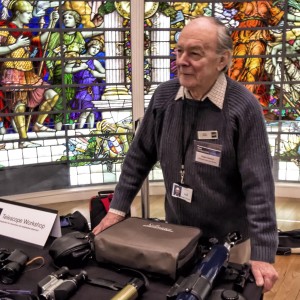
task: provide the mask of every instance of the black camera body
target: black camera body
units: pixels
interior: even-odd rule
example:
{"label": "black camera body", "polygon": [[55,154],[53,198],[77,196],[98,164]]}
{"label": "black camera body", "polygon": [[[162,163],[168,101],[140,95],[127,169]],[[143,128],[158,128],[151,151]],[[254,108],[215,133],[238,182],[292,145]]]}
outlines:
{"label": "black camera body", "polygon": [[83,270],[79,273],[73,276],[70,276],[69,269],[64,266],[47,276],[45,278],[38,282],[38,287],[39,299],[44,300],[62,300],[69,299],[71,295],[73,295],[82,283],[87,280],[87,272]]}
{"label": "black camera body", "polygon": [[18,249],[16,249],[11,252],[9,250],[5,249],[0,249],[0,281],[4,284],[11,284],[15,282],[19,277],[22,273],[24,269],[25,268],[29,258],[22,250]]}

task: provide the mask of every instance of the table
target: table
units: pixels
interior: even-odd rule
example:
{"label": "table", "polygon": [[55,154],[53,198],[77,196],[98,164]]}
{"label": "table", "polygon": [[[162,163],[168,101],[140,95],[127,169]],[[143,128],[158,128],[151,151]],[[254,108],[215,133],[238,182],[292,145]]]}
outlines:
{"label": "table", "polygon": [[[38,256],[44,257],[45,263],[43,267],[33,270],[27,271],[27,267],[18,280],[13,284],[7,285],[0,283],[0,289],[22,289],[31,290],[37,295],[37,283],[56,270],[53,264],[52,259],[48,253],[49,246],[50,246],[54,239],[50,237],[43,249],[37,246],[27,244],[23,242],[11,239],[7,237],[0,236],[0,248],[5,248],[11,251],[15,249],[20,249],[28,255],[30,260],[31,259]],[[128,283],[134,276],[121,272],[115,272],[112,268],[108,268],[98,264],[94,261],[90,260],[87,265],[82,268],[88,273],[88,277],[93,278],[99,277],[115,281],[122,284]],[[105,300],[111,299],[118,292],[105,288],[91,285],[84,283],[76,290],[74,295],[70,299],[75,300],[79,299],[96,300],[96,299]],[[174,282],[166,278],[150,278],[148,288],[139,299],[146,300],[165,300],[167,293]],[[261,299],[261,288],[257,287],[255,283],[249,282],[246,286],[243,293],[245,299],[250,300],[257,300]],[[231,284],[222,282],[217,285],[215,289],[233,289]],[[78,274],[82,269],[71,269],[72,274]],[[215,300],[210,298],[207,300]],[[33,269],[34,265],[31,266]]]}

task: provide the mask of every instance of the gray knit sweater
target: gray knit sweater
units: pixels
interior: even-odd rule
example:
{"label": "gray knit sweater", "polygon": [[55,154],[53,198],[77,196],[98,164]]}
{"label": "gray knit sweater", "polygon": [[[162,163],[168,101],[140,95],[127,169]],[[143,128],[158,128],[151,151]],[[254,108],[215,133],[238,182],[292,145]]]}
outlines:
{"label": "gray knit sweater", "polygon": [[[154,164],[159,160],[162,168],[166,189],[165,208],[167,222],[195,226],[202,229],[205,237],[215,237],[221,240],[230,232],[239,231],[244,239],[251,238],[251,260],[274,262],[278,242],[274,198],[274,183],[272,173],[272,165],[267,134],[261,108],[255,97],[242,85],[227,77],[227,86],[223,109],[219,109],[208,99],[201,101],[187,100],[174,100],[180,86],[179,81],[176,79],[163,83],[156,89],[139,129],[127,154],[122,168],[122,172],[110,207],[124,212],[128,211],[131,203]],[[222,145],[222,152],[220,167],[213,166],[195,162],[195,155],[193,141],[197,139],[197,131],[209,131],[218,130],[218,139],[206,141]],[[172,196],[172,184],[180,181],[180,173],[183,151],[182,143],[188,145],[185,157],[185,183],[193,189],[193,195],[191,204]]]}

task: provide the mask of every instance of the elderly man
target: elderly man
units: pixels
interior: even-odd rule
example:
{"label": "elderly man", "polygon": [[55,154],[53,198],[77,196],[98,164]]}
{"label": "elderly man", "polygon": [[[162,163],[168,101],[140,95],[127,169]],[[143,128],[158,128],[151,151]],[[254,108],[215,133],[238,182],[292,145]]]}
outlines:
{"label": "elderly man", "polygon": [[[166,220],[171,223],[201,227],[205,238],[215,237],[221,240],[230,232],[239,231],[244,240],[233,248],[230,255],[230,261],[241,263],[250,262],[257,284],[264,287],[265,292],[270,290],[279,276],[273,266],[278,242],[274,198],[274,183],[272,175],[272,162],[262,110],[255,96],[241,84],[224,75],[231,61],[232,41],[224,25],[212,17],[199,17],[188,23],[182,31],[178,40],[177,57],[178,78],[163,83],[156,89],[141,125],[126,156],[119,181],[116,188],[109,212],[99,225],[92,230],[96,234],[123,219],[139,189],[154,164],[159,160],[163,172],[166,190],[165,202]],[[182,192],[180,197],[174,197],[174,185],[180,185]]]}

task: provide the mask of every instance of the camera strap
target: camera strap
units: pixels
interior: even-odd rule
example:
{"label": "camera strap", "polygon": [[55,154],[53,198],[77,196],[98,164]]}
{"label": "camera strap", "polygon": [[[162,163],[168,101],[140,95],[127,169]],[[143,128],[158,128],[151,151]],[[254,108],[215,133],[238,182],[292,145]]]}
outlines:
{"label": "camera strap", "polygon": [[[38,269],[44,266],[45,262],[45,261],[44,257],[40,256],[38,256],[31,259],[31,260],[26,263],[26,269],[23,271],[26,272]],[[31,266],[34,264],[36,264],[35,266]]]}

